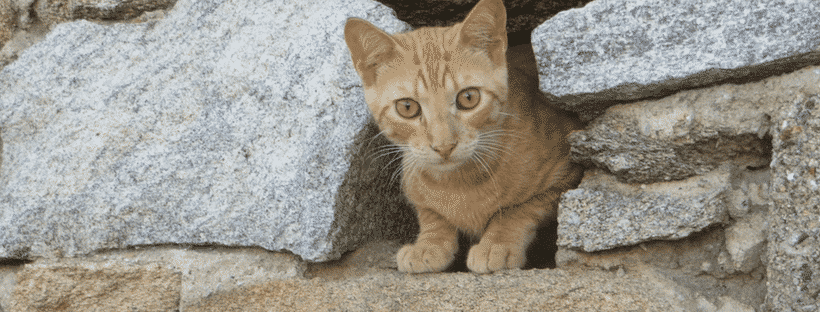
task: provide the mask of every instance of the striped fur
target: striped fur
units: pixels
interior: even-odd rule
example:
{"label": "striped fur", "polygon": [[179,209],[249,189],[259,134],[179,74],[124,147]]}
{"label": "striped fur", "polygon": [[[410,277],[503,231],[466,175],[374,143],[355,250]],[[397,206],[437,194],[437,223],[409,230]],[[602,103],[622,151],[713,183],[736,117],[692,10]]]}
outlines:
{"label": "striped fur", "polygon": [[451,263],[457,248],[457,232],[463,232],[479,242],[468,251],[467,266],[473,271],[482,273],[524,266],[525,251],[540,223],[556,217],[558,195],[579,181],[581,170],[568,162],[569,147],[564,137],[580,125],[551,108],[537,89],[537,81],[514,65],[522,59],[535,64],[531,49],[527,46],[507,51],[506,14],[501,0],[481,0],[463,22],[450,27],[421,28],[408,33],[389,35],[364,20],[349,19],[345,29],[345,36],[354,65],[363,82],[366,102],[382,132],[395,145],[384,149],[383,154],[402,153],[401,179],[404,192],[418,212],[421,231],[415,243],[402,248],[397,255],[399,270],[406,272],[431,272],[445,270]]}

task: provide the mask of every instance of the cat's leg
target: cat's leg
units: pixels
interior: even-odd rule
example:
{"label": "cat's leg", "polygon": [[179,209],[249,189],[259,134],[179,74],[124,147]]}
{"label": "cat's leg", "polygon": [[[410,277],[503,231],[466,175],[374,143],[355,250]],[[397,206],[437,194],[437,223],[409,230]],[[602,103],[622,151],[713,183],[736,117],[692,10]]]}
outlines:
{"label": "cat's leg", "polygon": [[467,267],[472,271],[478,273],[487,273],[507,269],[522,268],[526,261],[526,249],[533,240],[537,228],[545,219],[554,217],[560,192],[556,190],[539,195],[520,205],[506,208],[498,212],[490,221],[478,244],[474,245],[469,251],[467,261]]}
{"label": "cat's leg", "polygon": [[397,254],[398,271],[412,273],[435,272],[444,271],[452,262],[458,247],[457,229],[439,214],[431,209],[424,209],[418,208],[418,213],[420,228],[420,233],[415,243],[401,248]]}

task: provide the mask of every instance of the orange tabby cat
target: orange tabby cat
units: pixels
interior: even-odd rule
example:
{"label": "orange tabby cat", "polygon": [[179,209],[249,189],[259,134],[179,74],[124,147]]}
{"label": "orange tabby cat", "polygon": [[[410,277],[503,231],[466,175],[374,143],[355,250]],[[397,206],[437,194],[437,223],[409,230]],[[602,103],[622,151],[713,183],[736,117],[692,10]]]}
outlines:
{"label": "orange tabby cat", "polygon": [[557,201],[561,193],[576,184],[582,171],[568,161],[569,146],[565,138],[568,133],[579,128],[579,124],[549,107],[543,95],[532,85],[533,73],[512,69],[509,78],[507,62],[516,63],[516,56],[507,54],[506,15],[502,0],[481,0],[462,23],[449,27],[421,28],[408,33],[389,35],[364,20],[352,18],[347,21],[344,34],[355,67],[363,82],[366,102],[381,131],[402,153],[402,186],[405,194],[417,210],[421,231],[415,243],[403,247],[397,254],[398,269],[404,272],[433,272],[445,270],[453,261],[458,247],[458,230],[480,241],[469,250],[466,266],[472,271],[482,273],[521,267],[525,264],[525,253],[534,236],[536,228],[546,219],[556,219]]}

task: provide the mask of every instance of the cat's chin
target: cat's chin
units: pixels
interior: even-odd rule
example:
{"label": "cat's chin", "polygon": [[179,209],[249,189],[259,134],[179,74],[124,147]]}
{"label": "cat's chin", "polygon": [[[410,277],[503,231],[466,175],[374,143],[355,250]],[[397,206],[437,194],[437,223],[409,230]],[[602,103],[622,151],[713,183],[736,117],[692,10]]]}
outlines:
{"label": "cat's chin", "polygon": [[443,175],[451,173],[457,171],[467,163],[462,161],[448,160],[442,160],[435,163],[430,163],[426,164],[425,169],[429,172],[434,174]]}

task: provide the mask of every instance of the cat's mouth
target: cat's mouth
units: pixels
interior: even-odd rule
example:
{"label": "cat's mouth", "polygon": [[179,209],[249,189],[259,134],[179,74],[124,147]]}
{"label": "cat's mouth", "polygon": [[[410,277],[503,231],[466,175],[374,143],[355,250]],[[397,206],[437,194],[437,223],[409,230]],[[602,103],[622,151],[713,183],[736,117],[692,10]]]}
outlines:
{"label": "cat's mouth", "polygon": [[439,158],[438,160],[431,163],[430,166],[440,171],[452,171],[457,169],[467,163],[466,161],[458,158],[449,157],[447,158]]}

